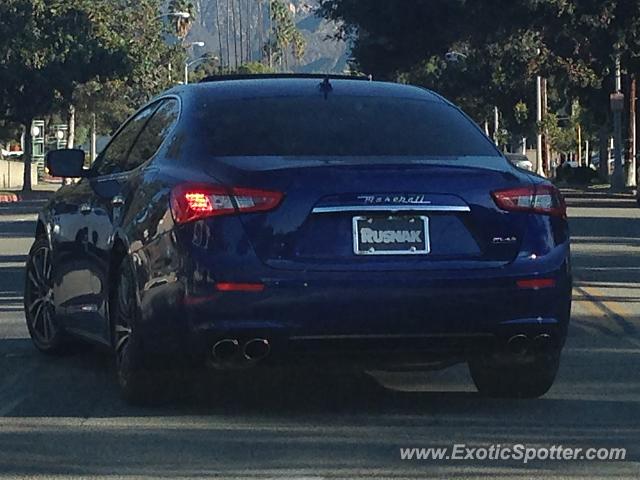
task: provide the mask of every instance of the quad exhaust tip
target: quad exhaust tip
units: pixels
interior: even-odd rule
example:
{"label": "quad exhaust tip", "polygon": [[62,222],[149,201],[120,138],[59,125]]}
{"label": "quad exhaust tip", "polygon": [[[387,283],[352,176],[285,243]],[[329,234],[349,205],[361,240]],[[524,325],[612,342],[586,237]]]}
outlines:
{"label": "quad exhaust tip", "polygon": [[264,358],[269,354],[270,350],[270,344],[267,339],[260,338],[256,338],[245,342],[243,349],[243,354],[246,359],[252,361],[256,361],[260,360]]}
{"label": "quad exhaust tip", "polygon": [[533,343],[533,347],[534,351],[539,352],[546,352],[551,350],[555,347],[553,339],[551,335],[547,334],[540,334],[534,338]]}
{"label": "quad exhaust tip", "polygon": [[234,339],[222,339],[214,344],[212,351],[213,358],[219,361],[227,361],[236,356],[239,350],[239,344],[238,340]]}
{"label": "quad exhaust tip", "polygon": [[522,334],[518,334],[510,338],[507,343],[510,352],[516,355],[525,355],[529,351],[530,343],[529,339],[526,335]]}
{"label": "quad exhaust tip", "polygon": [[510,338],[507,343],[507,346],[510,352],[516,355],[525,355],[532,352],[535,353],[542,353],[550,351],[554,348],[554,340],[552,336],[548,334],[540,334],[530,339],[527,335],[519,334]]}

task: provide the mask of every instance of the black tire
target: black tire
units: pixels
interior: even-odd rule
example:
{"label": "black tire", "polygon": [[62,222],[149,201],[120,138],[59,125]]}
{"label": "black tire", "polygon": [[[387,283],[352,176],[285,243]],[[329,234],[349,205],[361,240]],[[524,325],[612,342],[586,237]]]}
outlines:
{"label": "black tire", "polygon": [[558,352],[549,354],[540,354],[527,361],[515,359],[511,362],[491,356],[478,357],[469,361],[469,369],[473,380],[480,394],[490,397],[507,398],[537,398],[546,394],[553,384],[559,368],[560,353]]}
{"label": "black tire", "polygon": [[129,404],[144,406],[158,404],[160,397],[159,393],[162,382],[159,371],[151,367],[151,361],[145,353],[142,341],[136,327],[139,316],[139,308],[135,284],[135,278],[129,259],[125,257],[120,264],[116,276],[116,281],[112,288],[110,307],[110,314],[112,329],[112,340],[118,384],[122,398]]}
{"label": "black tire", "polygon": [[71,346],[73,342],[56,319],[55,307],[53,300],[53,276],[51,260],[51,251],[48,240],[44,237],[37,237],[29,252],[25,270],[24,305],[26,324],[33,343],[37,349],[44,353],[52,355],[62,355],[74,352]]}

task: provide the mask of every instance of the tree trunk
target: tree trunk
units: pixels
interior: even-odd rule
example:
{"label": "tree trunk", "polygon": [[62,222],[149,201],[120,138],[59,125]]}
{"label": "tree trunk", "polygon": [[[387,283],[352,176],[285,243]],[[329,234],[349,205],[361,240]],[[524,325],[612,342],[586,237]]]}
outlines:
{"label": "tree trunk", "polygon": [[231,6],[232,8],[232,13],[233,33],[234,55],[234,68],[237,70],[239,64],[238,61],[238,53],[237,30],[237,20],[235,4],[235,0],[232,0]]}
{"label": "tree trunk", "polygon": [[33,120],[29,120],[23,125],[25,133],[25,142],[23,156],[24,165],[23,182],[22,192],[32,192],[31,173],[31,169],[33,150],[32,126]]}
{"label": "tree trunk", "polygon": [[68,120],[67,143],[67,149],[73,149],[75,144],[75,123],[76,111],[75,106],[71,103],[68,110]]}
{"label": "tree trunk", "polygon": [[264,19],[263,4],[263,0],[259,0],[258,7],[258,37],[259,57],[260,61],[264,61],[264,50],[265,46],[264,37]]}
{"label": "tree trunk", "polygon": [[231,67],[230,64],[230,40],[231,18],[231,3],[230,5],[231,0],[227,0],[227,4],[226,39],[226,44],[227,64],[227,68],[229,71]]}
{"label": "tree trunk", "polygon": [[599,156],[600,160],[599,167],[599,173],[600,179],[604,182],[608,182],[609,178],[609,164],[608,160],[609,156],[609,147],[608,149],[609,138],[608,129],[606,125],[602,125],[599,131]]}
{"label": "tree trunk", "polygon": [[246,38],[247,54],[246,56],[247,62],[252,62],[251,34],[252,14],[252,10],[251,6],[252,4],[251,0],[247,1],[246,22]]}
{"label": "tree trunk", "polygon": [[219,5],[221,0],[216,0],[216,24],[218,37],[219,49],[219,61],[221,66],[224,62],[223,56],[222,35],[220,17],[220,7]]}
{"label": "tree trunk", "polygon": [[240,64],[244,64],[244,34],[243,25],[242,4],[242,0],[238,0],[238,11],[239,27],[239,31],[240,35],[239,36],[240,58]]}
{"label": "tree trunk", "polygon": [[273,47],[272,43],[273,27],[273,19],[272,14],[273,6],[272,4],[273,0],[269,0],[268,7],[268,33],[267,37],[268,49],[268,64],[271,70],[273,67]]}

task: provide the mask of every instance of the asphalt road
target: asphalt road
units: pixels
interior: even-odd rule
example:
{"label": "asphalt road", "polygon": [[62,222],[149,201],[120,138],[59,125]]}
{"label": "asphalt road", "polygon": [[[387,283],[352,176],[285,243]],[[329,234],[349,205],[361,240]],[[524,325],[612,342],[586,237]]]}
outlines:
{"label": "asphalt road", "polygon": [[[0,207],[0,478],[256,478],[353,478],[369,476],[380,478],[639,478],[640,466],[640,210],[631,199],[581,193],[569,197],[576,281],[572,325],[558,380],[550,392],[540,400],[487,400],[476,394],[465,366],[456,366],[437,373],[381,374],[377,378],[387,386],[348,378],[332,380],[314,378],[292,379],[285,375],[259,375],[227,383],[199,380],[172,402],[161,407],[145,409],[128,407],[118,398],[110,358],[91,348],[66,358],[49,358],[36,353],[28,339],[22,312],[23,267],[34,226],[33,205]],[[443,447],[455,444],[473,447],[522,444],[532,447],[626,447],[626,461],[534,461],[525,465],[517,461],[401,461],[400,447]]]}

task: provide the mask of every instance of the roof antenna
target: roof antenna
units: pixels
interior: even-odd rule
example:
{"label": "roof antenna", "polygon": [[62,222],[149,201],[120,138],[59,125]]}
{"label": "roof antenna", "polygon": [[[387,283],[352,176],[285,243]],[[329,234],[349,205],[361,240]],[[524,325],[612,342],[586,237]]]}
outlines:
{"label": "roof antenna", "polygon": [[319,85],[319,88],[321,92],[323,92],[325,100],[328,98],[328,94],[333,90],[333,88],[330,81],[329,75],[327,75],[324,79]]}

